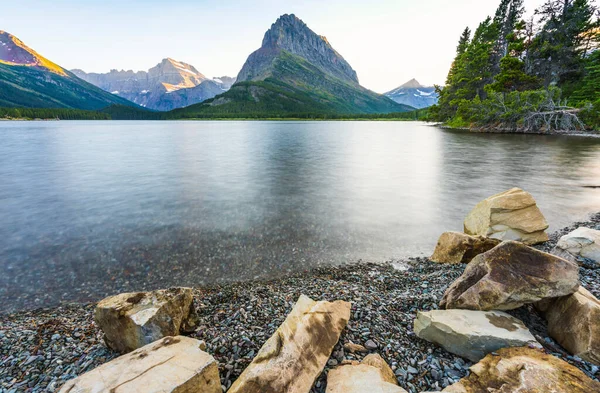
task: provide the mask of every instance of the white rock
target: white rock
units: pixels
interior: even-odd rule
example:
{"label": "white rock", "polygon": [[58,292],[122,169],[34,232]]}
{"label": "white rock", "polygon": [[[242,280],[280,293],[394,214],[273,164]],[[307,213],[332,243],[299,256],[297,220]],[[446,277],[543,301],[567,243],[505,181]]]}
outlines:
{"label": "white rock", "polygon": [[498,311],[480,311],[454,309],[450,310],[435,310],[427,312],[418,312],[414,325],[414,331],[418,337],[437,344],[441,346],[450,352],[473,361],[479,361],[487,354],[505,347],[514,347],[530,345],[541,347],[533,336],[520,320],[504,312]]}
{"label": "white rock", "polygon": [[556,246],[557,248],[567,252],[576,257],[578,256],[589,259],[600,265],[600,230],[583,227],[581,227],[560,238]]}

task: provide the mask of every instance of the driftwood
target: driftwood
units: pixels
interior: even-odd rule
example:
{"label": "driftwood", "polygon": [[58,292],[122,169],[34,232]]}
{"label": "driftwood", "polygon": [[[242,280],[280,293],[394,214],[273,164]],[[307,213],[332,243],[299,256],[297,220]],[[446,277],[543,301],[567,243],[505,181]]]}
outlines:
{"label": "driftwood", "polygon": [[529,99],[523,99],[516,97],[516,102],[506,103],[504,94],[496,94],[490,106],[483,106],[479,108],[484,114],[482,123],[479,128],[483,130],[490,131],[534,133],[569,132],[585,130],[585,125],[579,118],[580,109],[569,107],[565,100],[556,99],[550,94],[540,102],[533,102]]}

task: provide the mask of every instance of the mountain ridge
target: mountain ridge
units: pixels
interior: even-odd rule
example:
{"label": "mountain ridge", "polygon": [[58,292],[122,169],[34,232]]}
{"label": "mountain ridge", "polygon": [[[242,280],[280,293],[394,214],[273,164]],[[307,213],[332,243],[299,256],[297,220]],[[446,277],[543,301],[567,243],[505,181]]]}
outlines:
{"label": "mountain ridge", "polygon": [[149,109],[166,111],[198,103],[227,91],[233,83],[232,78],[224,76],[219,79],[210,79],[200,72],[190,64],[168,57],[163,59],[156,65],[145,71],[120,70],[114,69],[107,73],[88,73],[79,69],[72,70],[77,76],[105,90]]}
{"label": "mountain ridge", "polygon": [[418,109],[422,109],[437,104],[439,98],[434,86],[424,86],[415,79],[414,78],[399,86],[383,94],[398,103],[411,106]]}
{"label": "mountain ridge", "polygon": [[15,36],[5,31],[0,31],[0,106],[8,107],[47,108],[61,108],[91,110],[96,110],[112,105],[134,106],[134,104],[126,100],[108,93],[82,80],[62,67],[44,57],[28,46]]}

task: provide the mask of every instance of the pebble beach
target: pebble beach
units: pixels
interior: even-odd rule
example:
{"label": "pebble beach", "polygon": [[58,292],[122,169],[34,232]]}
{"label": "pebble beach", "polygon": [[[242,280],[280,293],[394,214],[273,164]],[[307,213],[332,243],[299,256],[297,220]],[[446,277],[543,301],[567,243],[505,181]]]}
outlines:
{"label": "pebble beach", "polygon": [[[270,281],[250,281],[195,288],[195,307],[200,317],[200,324],[192,337],[205,341],[208,351],[218,361],[223,391],[227,390],[250,362],[263,344],[284,320],[300,295],[304,294],[316,300],[346,300],[352,303],[351,320],[311,392],[325,392],[327,371],[345,360],[359,360],[369,353],[378,353],[390,364],[401,386],[410,392],[438,391],[466,376],[471,363],[415,336],[412,325],[418,311],[437,309],[444,291],[463,271],[465,265],[436,264],[423,257],[377,264],[360,262],[336,267],[324,267]],[[73,304],[49,309],[42,309],[0,315],[0,392],[56,392],[65,382],[118,356],[106,347],[93,321],[94,304]],[[598,367],[568,354],[548,336],[545,323],[531,305],[509,312],[522,320],[547,351],[577,367],[593,379],[600,380],[600,371]],[[580,226],[600,229],[600,212],[583,222],[577,222],[550,235],[550,240],[536,248],[549,252],[561,236]],[[600,270],[585,265],[580,268],[581,285],[600,298]],[[355,353],[350,350],[352,343],[362,345],[368,352]]]}

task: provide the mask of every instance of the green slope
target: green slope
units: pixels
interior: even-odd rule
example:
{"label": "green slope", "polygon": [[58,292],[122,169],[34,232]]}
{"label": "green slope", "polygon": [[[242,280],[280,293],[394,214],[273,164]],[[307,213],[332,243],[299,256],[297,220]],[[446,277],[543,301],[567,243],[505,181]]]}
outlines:
{"label": "green slope", "polygon": [[90,110],[100,109],[114,104],[132,106],[136,104],[109,93],[86,82],[67,72],[63,75],[44,69],[33,67],[0,63],[0,107],[52,108],[68,108]]}
{"label": "green slope", "polygon": [[180,117],[233,116],[247,117],[284,116],[309,114],[367,114],[401,112],[414,110],[414,108],[396,103],[388,98],[368,90],[358,85],[348,83],[326,73],[302,58],[281,50],[273,57],[268,77],[261,81],[246,81],[237,83],[227,92],[202,103],[173,111],[173,116]]}

